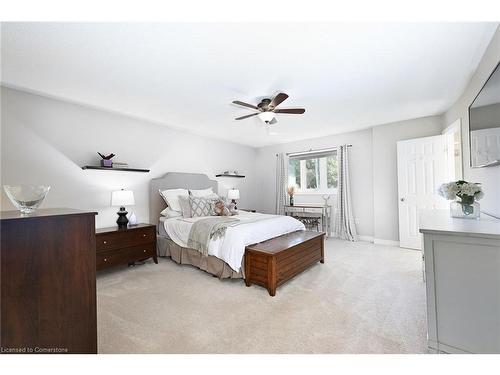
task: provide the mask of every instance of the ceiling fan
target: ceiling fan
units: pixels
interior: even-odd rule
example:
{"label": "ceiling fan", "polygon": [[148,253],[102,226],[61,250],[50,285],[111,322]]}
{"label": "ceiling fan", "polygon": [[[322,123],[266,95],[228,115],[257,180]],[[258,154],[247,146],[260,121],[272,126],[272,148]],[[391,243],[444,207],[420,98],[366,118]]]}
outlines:
{"label": "ceiling fan", "polygon": [[274,124],[277,122],[275,114],[303,114],[306,110],[302,108],[282,109],[277,109],[276,107],[288,98],[288,95],[284,93],[279,93],[272,99],[266,98],[261,100],[261,101],[257,106],[240,101],[236,100],[231,103],[246,107],[251,108],[258,111],[258,112],[236,118],[235,120],[242,120],[254,116],[258,116],[261,120],[267,124]]}

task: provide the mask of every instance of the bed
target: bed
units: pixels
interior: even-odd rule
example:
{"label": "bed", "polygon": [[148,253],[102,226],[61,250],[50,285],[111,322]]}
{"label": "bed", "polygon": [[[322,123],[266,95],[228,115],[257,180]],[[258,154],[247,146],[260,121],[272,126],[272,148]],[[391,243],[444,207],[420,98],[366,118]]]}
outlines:
{"label": "bed", "polygon": [[186,219],[181,217],[169,218],[162,217],[160,213],[168,206],[158,192],[161,190],[182,188],[190,190],[212,188],[214,192],[218,192],[218,184],[216,180],[211,180],[204,174],[169,172],[162,177],[150,180],[150,223],[157,223],[157,243],[158,255],[162,257],[169,257],[174,261],[180,264],[189,264],[220,278],[244,278],[244,255],[246,246],[280,236],[281,235],[305,229],[304,225],[299,221],[288,216],[270,215],[240,211],[239,215],[235,216],[239,221],[237,226],[228,228],[223,238],[211,241],[207,254],[203,254],[199,251],[187,246],[188,236],[192,225],[201,218]]}

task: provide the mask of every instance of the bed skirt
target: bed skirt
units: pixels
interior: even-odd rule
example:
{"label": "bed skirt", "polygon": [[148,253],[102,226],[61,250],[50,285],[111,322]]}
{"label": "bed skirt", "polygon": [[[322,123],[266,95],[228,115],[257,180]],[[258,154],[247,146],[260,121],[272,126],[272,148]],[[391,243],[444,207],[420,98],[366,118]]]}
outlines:
{"label": "bed skirt", "polygon": [[178,264],[186,264],[194,266],[213,275],[218,277],[219,279],[228,278],[244,278],[244,267],[241,267],[239,272],[234,271],[226,262],[214,256],[209,255],[207,256],[202,255],[199,251],[192,249],[179,246],[169,238],[158,236],[157,239],[157,252],[160,257],[169,257]]}

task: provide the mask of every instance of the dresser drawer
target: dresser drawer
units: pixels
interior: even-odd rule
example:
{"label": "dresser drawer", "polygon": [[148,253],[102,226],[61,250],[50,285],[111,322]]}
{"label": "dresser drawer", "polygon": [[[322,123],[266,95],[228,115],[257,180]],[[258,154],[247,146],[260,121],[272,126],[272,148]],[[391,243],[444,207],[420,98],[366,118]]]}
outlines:
{"label": "dresser drawer", "polygon": [[153,256],[156,255],[156,244],[149,244],[145,246],[142,245],[133,247],[126,249],[127,253],[128,259],[132,261],[137,261],[145,259]]}
{"label": "dresser drawer", "polygon": [[106,252],[97,253],[96,258],[96,269],[99,270],[110,267],[122,264],[128,263],[127,255],[125,251],[121,250],[122,251]]}
{"label": "dresser drawer", "polygon": [[146,228],[128,229],[124,231],[120,231],[96,234],[96,248],[97,252],[107,251],[108,250],[119,249],[143,244],[154,243],[156,240],[156,233],[154,227],[150,227]]}
{"label": "dresser drawer", "polygon": [[96,258],[96,266],[98,270],[122,264],[126,264],[156,256],[156,247],[154,243],[150,243],[148,244],[142,245],[110,251],[97,253]]}

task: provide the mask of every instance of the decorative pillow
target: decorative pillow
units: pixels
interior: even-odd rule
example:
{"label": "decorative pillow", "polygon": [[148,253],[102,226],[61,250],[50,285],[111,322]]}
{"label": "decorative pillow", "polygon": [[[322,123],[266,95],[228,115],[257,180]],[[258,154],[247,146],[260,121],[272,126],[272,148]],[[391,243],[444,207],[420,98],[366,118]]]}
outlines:
{"label": "decorative pillow", "polygon": [[211,216],[213,211],[212,210],[212,206],[213,200],[204,198],[193,197],[189,197],[189,199],[191,210],[191,217]]}
{"label": "decorative pillow", "polygon": [[191,210],[191,205],[189,197],[180,196],[179,199],[182,215],[185,218],[190,218],[192,217]]}
{"label": "decorative pillow", "polygon": [[214,194],[212,187],[209,188],[197,190],[189,190],[190,195],[194,197],[206,197],[212,194]]}
{"label": "decorative pillow", "polygon": [[219,196],[219,195],[215,193],[212,193],[206,196],[204,196],[204,198],[211,199],[214,201],[221,200],[225,199]]}
{"label": "decorative pillow", "polygon": [[166,217],[167,218],[181,217],[182,215],[181,213],[173,210],[168,207],[167,208],[166,208],[160,213],[161,215]]}
{"label": "decorative pillow", "polygon": [[179,197],[181,196],[188,197],[189,193],[187,189],[168,189],[166,190],[160,191],[160,194],[167,204],[171,209],[178,212],[182,212],[179,201]]}

